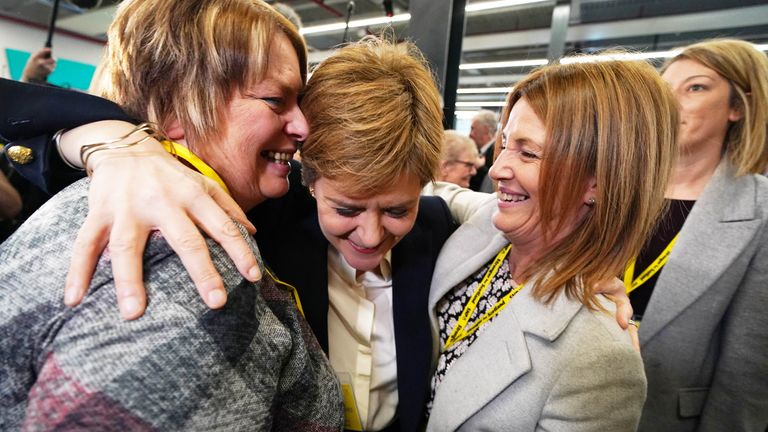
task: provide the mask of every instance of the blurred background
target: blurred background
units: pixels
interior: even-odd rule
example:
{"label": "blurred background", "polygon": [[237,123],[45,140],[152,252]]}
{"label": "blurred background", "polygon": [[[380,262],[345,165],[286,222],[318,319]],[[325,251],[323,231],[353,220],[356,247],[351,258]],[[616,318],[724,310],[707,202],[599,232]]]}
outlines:
{"label": "blurred background", "polygon": [[[345,40],[356,40],[367,34],[379,34],[388,27],[397,39],[412,39],[425,51],[443,91],[448,115],[456,130],[468,132],[470,118],[481,108],[499,110],[508,88],[537,65],[578,53],[590,53],[618,46],[629,48],[660,64],[675,47],[714,37],[735,37],[753,42],[768,51],[768,2],[758,0],[600,0],[542,1],[520,0],[506,1],[476,0],[283,0],[283,4],[293,9],[300,19],[303,34],[311,48],[310,63],[317,64]],[[86,89],[100,55],[108,25],[119,0],[60,0],[53,47],[58,66],[48,81],[67,87]],[[44,45],[54,0],[0,0],[0,77],[16,78],[30,54]]]}

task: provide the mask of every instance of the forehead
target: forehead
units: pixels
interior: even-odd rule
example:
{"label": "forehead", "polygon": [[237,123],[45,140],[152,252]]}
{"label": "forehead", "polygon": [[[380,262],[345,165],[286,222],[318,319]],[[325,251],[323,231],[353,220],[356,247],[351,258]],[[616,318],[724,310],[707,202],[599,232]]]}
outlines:
{"label": "forehead", "polygon": [[724,80],[716,71],[692,59],[683,58],[675,61],[668,66],[662,75],[663,79],[673,84],[696,76],[701,77],[707,77],[715,81]]}
{"label": "forehead", "polygon": [[382,188],[374,193],[362,194],[353,194],[348,191],[354,190],[354,186],[349,181],[325,178],[321,178],[325,194],[332,198],[343,200],[346,202],[362,206],[384,206],[405,204],[414,201],[418,202],[421,191],[421,186],[419,178],[415,174],[405,173],[401,173],[391,185]]}
{"label": "forehead", "polygon": [[531,107],[526,98],[520,98],[512,108],[508,119],[504,129],[504,133],[507,138],[512,137],[520,137],[543,142],[546,134],[546,129],[544,124]]}
{"label": "forehead", "polygon": [[281,33],[277,33],[273,38],[270,47],[268,61],[269,63],[264,77],[261,82],[256,83],[256,85],[269,85],[298,92],[302,89],[301,73],[297,54],[293,46],[290,42],[287,36]]}

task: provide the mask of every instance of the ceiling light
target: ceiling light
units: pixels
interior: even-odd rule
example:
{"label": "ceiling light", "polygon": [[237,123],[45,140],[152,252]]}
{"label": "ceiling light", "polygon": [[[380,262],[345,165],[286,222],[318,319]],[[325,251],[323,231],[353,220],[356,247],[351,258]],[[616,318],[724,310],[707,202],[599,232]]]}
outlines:
{"label": "ceiling light", "polygon": [[672,50],[670,51],[642,52],[620,52],[608,54],[590,55],[585,55],[565,57],[560,59],[561,64],[596,62],[616,60],[626,60],[630,61],[639,60],[644,60],[656,58],[671,58],[680,53],[680,50]]}
{"label": "ceiling light", "polygon": [[473,111],[467,110],[458,110],[460,111],[455,111],[454,114],[457,118],[472,118],[479,112],[476,110],[471,110]]}
{"label": "ceiling light", "polygon": [[[409,13],[405,13],[392,16],[393,17],[380,17],[365,19],[355,20],[349,21],[349,28],[355,28],[379,25],[386,25],[398,22],[409,21],[411,16]],[[299,31],[303,35],[345,30],[346,24],[342,22],[328,24],[304,27]]]}
{"label": "ceiling light", "polygon": [[504,107],[506,103],[505,101],[479,101],[477,102],[456,102],[455,106],[458,107]]}
{"label": "ceiling light", "polygon": [[478,69],[501,68],[525,67],[546,65],[548,63],[547,59],[531,59],[527,60],[522,60],[508,61],[496,62],[474,63],[466,63],[459,66],[459,70]]}
{"label": "ceiling light", "polygon": [[485,88],[480,87],[476,88],[463,88],[457,89],[457,94],[499,94],[497,93],[506,94],[511,91],[511,87],[489,87]]}
{"label": "ceiling light", "polygon": [[481,2],[470,4],[465,7],[465,12],[473,12],[493,9],[516,6],[525,5],[534,3],[538,3],[547,2],[551,0],[499,0],[497,1],[489,1]]}

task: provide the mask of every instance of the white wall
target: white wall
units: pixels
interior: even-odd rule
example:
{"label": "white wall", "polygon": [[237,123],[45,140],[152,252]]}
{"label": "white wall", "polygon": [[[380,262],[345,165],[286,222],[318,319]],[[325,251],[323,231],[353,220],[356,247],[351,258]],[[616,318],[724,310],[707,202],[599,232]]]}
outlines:
{"label": "white wall", "polygon": [[[22,24],[0,17],[0,77],[10,78],[10,72],[7,62],[5,49],[10,48],[34,53],[44,45],[47,35],[47,31]],[[105,44],[80,39],[58,33],[54,33],[52,45],[54,58],[61,58],[94,65],[98,65]]]}

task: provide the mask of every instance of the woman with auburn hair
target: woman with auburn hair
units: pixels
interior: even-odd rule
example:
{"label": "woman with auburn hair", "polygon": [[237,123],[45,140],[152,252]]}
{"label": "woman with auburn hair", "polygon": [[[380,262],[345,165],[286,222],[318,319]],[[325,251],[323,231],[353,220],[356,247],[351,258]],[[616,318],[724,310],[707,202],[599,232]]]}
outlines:
{"label": "woman with auburn hair", "polygon": [[596,296],[596,284],[615,278],[629,258],[637,253],[662,210],[663,200],[656,192],[666,184],[675,151],[677,114],[673,96],[649,64],[612,61],[549,66],[539,69],[514,86],[505,109],[499,155],[489,173],[498,184],[497,200],[490,202],[451,236],[437,260],[430,296],[430,312],[438,366],[432,382],[432,396],[428,430],[508,430],[631,431],[637,427],[646,389],[642,360],[605,310],[614,306]]}
{"label": "woman with auburn hair", "polygon": [[768,164],[768,57],[749,42],[723,39],[703,42],[688,46],[663,66],[662,76],[672,89],[680,108],[679,155],[664,193],[670,207],[645,246],[625,272],[625,282],[641,326],[639,333],[648,383],[648,397],[640,424],[641,431],[765,431],[768,426],[768,324],[765,314],[768,304],[768,182],[763,175]]}
{"label": "woman with auburn hair", "polygon": [[[220,310],[209,310],[196,294],[180,258],[171,250],[172,240],[155,231],[149,238],[144,256],[144,281],[153,298],[141,320],[125,322],[114,312],[116,281],[109,267],[121,245],[112,243],[94,272],[92,288],[76,309],[61,304],[67,268],[76,234],[86,218],[90,181],[84,178],[50,200],[0,247],[0,308],[0,430],[50,430],[300,430],[339,431],[343,424],[342,396],[330,365],[292,299],[291,292],[268,277],[255,284],[240,276],[222,248],[214,242],[202,242],[222,276],[229,303]],[[245,210],[288,191],[288,166],[279,155],[295,153],[296,142],[306,139],[308,125],[297,104],[306,76],[306,47],[293,26],[266,4],[257,0],[127,0],[120,4],[110,30],[100,90],[134,116],[149,119],[164,130],[163,144],[185,165],[205,175],[205,181],[218,184]],[[86,161],[113,146],[132,146],[155,133],[148,124],[133,128],[120,142],[95,144],[83,150]],[[233,222],[231,235],[243,238],[258,257],[258,250],[243,226]]]}

